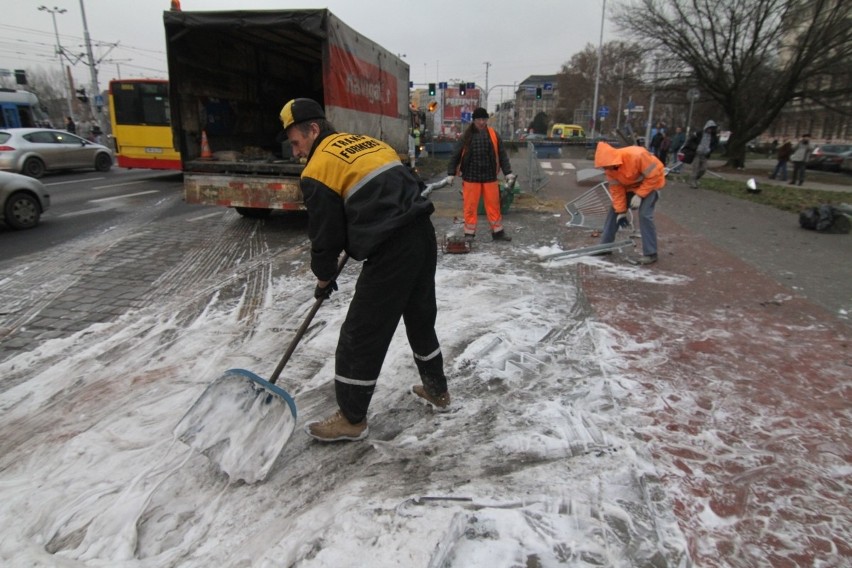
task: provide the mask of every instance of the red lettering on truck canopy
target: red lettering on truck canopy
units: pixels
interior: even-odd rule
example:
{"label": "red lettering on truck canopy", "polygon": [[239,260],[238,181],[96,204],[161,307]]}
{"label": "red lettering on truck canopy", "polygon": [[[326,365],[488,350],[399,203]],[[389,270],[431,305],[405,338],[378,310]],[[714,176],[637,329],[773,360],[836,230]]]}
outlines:
{"label": "red lettering on truck canopy", "polygon": [[396,76],[374,65],[356,57],[338,46],[329,45],[331,64],[326,69],[324,81],[326,86],[325,96],[327,105],[393,117],[398,117],[398,80]]}

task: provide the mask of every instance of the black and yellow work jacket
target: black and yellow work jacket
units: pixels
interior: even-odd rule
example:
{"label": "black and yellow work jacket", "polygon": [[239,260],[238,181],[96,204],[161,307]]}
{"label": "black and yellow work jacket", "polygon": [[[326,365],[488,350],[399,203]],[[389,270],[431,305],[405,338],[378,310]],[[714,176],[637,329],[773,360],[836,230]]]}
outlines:
{"label": "black and yellow work jacket", "polygon": [[430,200],[421,197],[421,185],[415,175],[400,161],[396,151],[383,142],[367,136],[325,131],[316,140],[308,158],[307,164],[301,175],[301,188],[309,216],[309,236],[312,246],[312,271],[319,280],[329,280],[336,274],[338,255],[344,250],[355,260],[366,260],[400,228],[435,210]]}

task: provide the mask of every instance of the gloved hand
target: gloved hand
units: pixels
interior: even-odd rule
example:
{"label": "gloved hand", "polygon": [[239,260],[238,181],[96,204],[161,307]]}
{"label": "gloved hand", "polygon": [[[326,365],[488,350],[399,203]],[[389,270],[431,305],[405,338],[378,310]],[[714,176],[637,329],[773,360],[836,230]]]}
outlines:
{"label": "gloved hand", "polygon": [[314,298],[317,299],[323,298],[326,299],[330,298],[332,292],[337,290],[338,288],[336,281],[332,280],[325,287],[321,287],[319,283],[316,285],[314,293]]}
{"label": "gloved hand", "polygon": [[454,176],[450,175],[448,175],[444,180],[447,185],[452,185],[454,180]]}
{"label": "gloved hand", "polygon": [[505,179],[506,187],[509,188],[513,187],[514,184],[517,178],[516,174],[511,173],[507,175],[506,174]]}
{"label": "gloved hand", "polygon": [[637,195],[633,195],[630,202],[630,208],[635,210],[639,208],[642,202],[642,198],[641,197]]}
{"label": "gloved hand", "polygon": [[627,213],[619,213],[617,217],[616,221],[618,228],[625,228],[629,227],[630,223],[627,216]]}

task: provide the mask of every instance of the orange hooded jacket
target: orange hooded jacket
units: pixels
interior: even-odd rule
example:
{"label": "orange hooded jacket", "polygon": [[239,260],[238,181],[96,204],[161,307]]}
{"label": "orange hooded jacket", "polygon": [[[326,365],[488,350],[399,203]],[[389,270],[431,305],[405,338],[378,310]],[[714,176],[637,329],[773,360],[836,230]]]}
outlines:
{"label": "orange hooded jacket", "polygon": [[665,186],[664,164],[644,148],[639,146],[629,146],[617,149],[604,142],[598,142],[595,154],[595,167],[619,166],[618,168],[604,171],[610,186],[610,191],[614,209],[616,213],[626,213],[628,209],[627,196],[628,191],[633,192],[643,198],[648,196],[651,192],[661,189]]}

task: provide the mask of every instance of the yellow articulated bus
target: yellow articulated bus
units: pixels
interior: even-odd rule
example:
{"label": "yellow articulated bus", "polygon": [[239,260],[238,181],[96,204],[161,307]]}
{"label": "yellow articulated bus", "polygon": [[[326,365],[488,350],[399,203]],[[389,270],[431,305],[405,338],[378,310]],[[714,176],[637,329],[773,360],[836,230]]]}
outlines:
{"label": "yellow articulated bus", "polygon": [[179,152],[174,148],[169,101],[169,81],[162,79],[124,79],[110,81],[109,104],[111,125],[118,166],[126,168],[136,168],[181,170],[181,158]]}
{"label": "yellow articulated bus", "polygon": [[574,124],[564,124],[558,123],[551,126],[550,138],[559,139],[578,139],[586,137],[585,131],[582,126]]}

